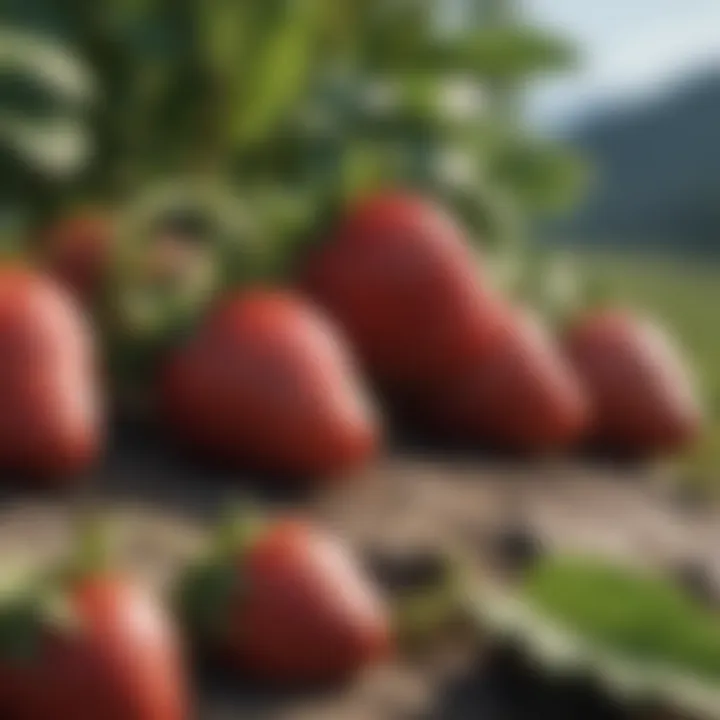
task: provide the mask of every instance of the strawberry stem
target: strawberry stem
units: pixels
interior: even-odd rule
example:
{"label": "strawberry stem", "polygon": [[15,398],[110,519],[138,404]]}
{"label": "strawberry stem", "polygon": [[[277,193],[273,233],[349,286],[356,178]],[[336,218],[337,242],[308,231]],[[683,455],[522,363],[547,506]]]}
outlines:
{"label": "strawberry stem", "polygon": [[224,518],[219,524],[216,537],[216,548],[222,557],[234,557],[245,553],[262,531],[265,521],[260,511],[246,499],[240,502],[232,503],[226,512]]}
{"label": "strawberry stem", "polygon": [[110,534],[107,520],[102,517],[97,509],[83,509],[77,515],[74,522],[75,549],[70,559],[69,570],[72,575],[83,576],[105,569],[108,565],[111,554],[110,545]]}

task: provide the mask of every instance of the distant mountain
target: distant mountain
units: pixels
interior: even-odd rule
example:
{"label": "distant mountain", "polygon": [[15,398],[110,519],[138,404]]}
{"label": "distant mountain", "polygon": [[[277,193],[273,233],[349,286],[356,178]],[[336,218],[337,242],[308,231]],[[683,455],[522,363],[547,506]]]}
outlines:
{"label": "distant mountain", "polygon": [[594,189],[578,212],[558,229],[581,241],[612,244],[665,245],[679,251],[708,251],[720,253],[720,70],[707,72],[685,81],[670,92],[645,103],[626,106],[621,110],[607,111],[585,119],[571,133],[572,141],[594,165],[597,177]]}

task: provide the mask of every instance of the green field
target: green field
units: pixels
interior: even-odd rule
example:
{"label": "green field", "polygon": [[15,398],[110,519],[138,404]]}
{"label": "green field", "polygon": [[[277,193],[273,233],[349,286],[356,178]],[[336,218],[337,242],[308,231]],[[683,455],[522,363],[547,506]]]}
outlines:
{"label": "green field", "polygon": [[704,481],[711,480],[720,487],[720,325],[717,320],[720,307],[720,261],[693,259],[673,259],[634,255],[581,253],[576,256],[582,276],[603,294],[646,311],[661,320],[679,339],[685,348],[688,358],[695,366],[710,419],[706,436],[688,460],[688,467]]}

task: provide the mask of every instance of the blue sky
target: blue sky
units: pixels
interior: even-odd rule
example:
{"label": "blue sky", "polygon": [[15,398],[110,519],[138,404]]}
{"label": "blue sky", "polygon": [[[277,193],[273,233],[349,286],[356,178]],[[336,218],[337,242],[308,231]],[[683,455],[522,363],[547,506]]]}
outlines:
{"label": "blue sky", "polygon": [[632,100],[659,91],[701,67],[720,64],[720,0],[525,0],[527,11],[536,22],[558,30],[579,43],[583,57],[582,68],[572,75],[544,82],[533,91],[531,98],[532,114],[539,123],[552,123],[599,104]]}

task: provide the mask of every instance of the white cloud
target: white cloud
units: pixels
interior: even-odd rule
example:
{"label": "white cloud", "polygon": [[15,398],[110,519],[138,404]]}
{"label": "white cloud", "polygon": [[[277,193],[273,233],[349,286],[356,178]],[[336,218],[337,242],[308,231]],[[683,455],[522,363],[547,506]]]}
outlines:
{"label": "white cloud", "polygon": [[585,54],[583,69],[574,76],[546,83],[532,95],[531,104],[534,114],[542,120],[554,120],[600,102],[621,101],[657,91],[698,67],[720,64],[720,3],[716,0],[606,0],[602,4],[585,0],[528,0],[533,16],[542,22],[577,40]]}
{"label": "white cloud", "polygon": [[616,52],[601,60],[590,76],[601,89],[623,91],[641,89],[658,82],[663,82],[698,66],[720,61],[720,3],[710,17],[705,15],[685,18],[675,22],[659,23],[643,32],[641,28],[633,41],[626,41],[620,44]]}

